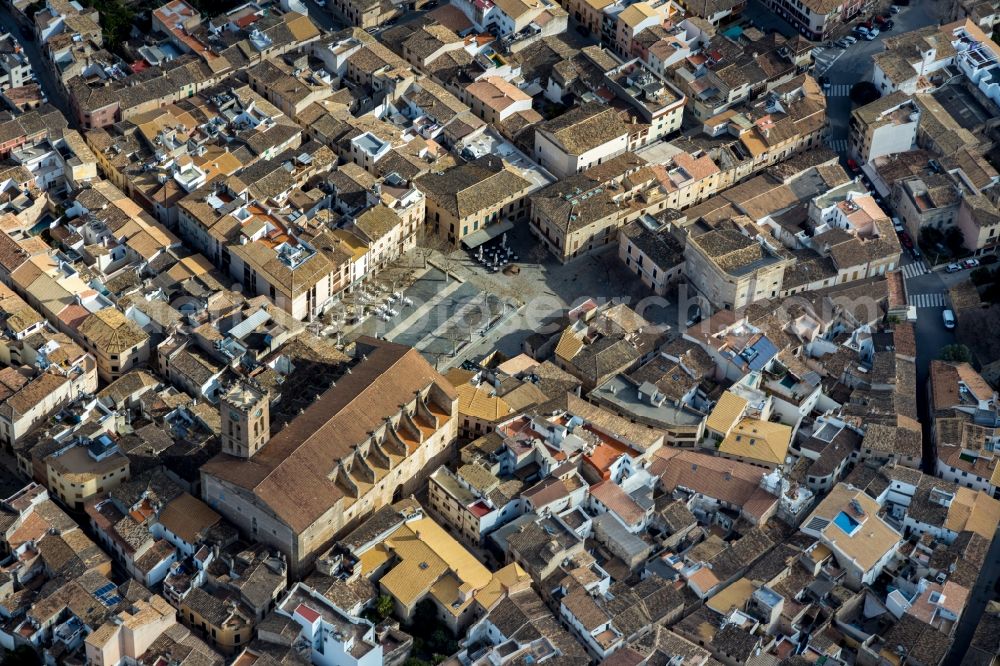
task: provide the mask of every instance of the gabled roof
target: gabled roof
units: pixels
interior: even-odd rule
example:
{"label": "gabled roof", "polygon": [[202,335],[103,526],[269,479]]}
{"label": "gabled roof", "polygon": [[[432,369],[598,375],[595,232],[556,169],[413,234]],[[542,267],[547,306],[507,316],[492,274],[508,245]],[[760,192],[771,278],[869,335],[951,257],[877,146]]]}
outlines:
{"label": "gabled roof", "polygon": [[746,463],[691,451],[671,448],[665,448],[658,451],[649,471],[660,478],[660,484],[667,493],[681,487],[750,511],[760,510],[760,515],[765,515],[767,508],[777,502],[778,498],[760,488],[760,482],[765,472],[762,468]]}
{"label": "gabled roof", "polygon": [[617,484],[610,480],[600,482],[591,487],[590,492],[592,497],[599,501],[622,520],[626,525],[638,525],[645,516],[645,512],[639,504]]}
{"label": "gabled roof", "polygon": [[536,130],[552,140],[568,155],[578,156],[614,140],[628,135],[629,131],[628,125],[622,120],[617,109],[594,103],[588,103],[573,108],[560,116],[537,125]]}
{"label": "gabled roof", "polygon": [[748,404],[747,400],[729,391],[725,391],[710,414],[706,423],[707,428],[725,434],[729,433],[742,417]]}
{"label": "gabled roof", "polygon": [[165,528],[188,543],[194,545],[205,531],[217,524],[222,520],[221,516],[200,500],[185,492],[170,502],[159,515],[158,520]]}
{"label": "gabled roof", "polygon": [[787,425],[743,417],[734,427],[719,446],[719,452],[743,458],[762,461],[776,465],[783,465],[791,441],[792,429]]}
{"label": "gabled roof", "polygon": [[119,354],[130,350],[148,339],[148,335],[134,322],[128,319],[117,308],[109,307],[87,316],[80,324],[78,330],[94,347],[108,354]]}
{"label": "gabled roof", "polygon": [[511,415],[513,411],[504,399],[498,396],[492,386],[485,384],[474,385],[467,382],[456,387],[459,398],[459,414],[487,421],[495,421]]}
{"label": "gabled roof", "polygon": [[458,219],[474,216],[495,206],[530,187],[531,183],[513,171],[501,158],[491,155],[487,155],[474,161],[439,172],[429,172],[417,178],[413,183],[438,205]]}
{"label": "gabled roof", "polygon": [[385,419],[413,400],[418,393],[434,383],[449,399],[457,398],[454,388],[430,366],[417,350],[397,344],[363,338],[359,341],[367,348],[367,357],[356,365],[307,409],[282,429],[251,459],[241,459],[225,454],[218,455],[202,467],[202,472],[252,492],[297,533],[303,531],[337,503],[345,495],[334,479],[338,461],[354,452],[354,448],[367,440],[385,424]]}

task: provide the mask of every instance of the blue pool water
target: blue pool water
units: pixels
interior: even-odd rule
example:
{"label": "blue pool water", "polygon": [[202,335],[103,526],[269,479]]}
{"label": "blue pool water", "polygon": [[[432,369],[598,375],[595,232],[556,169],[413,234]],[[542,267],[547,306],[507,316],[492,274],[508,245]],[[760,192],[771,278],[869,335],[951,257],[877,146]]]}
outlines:
{"label": "blue pool water", "polygon": [[860,523],[842,510],[834,519],[834,523],[843,530],[846,534],[851,535],[860,527]]}

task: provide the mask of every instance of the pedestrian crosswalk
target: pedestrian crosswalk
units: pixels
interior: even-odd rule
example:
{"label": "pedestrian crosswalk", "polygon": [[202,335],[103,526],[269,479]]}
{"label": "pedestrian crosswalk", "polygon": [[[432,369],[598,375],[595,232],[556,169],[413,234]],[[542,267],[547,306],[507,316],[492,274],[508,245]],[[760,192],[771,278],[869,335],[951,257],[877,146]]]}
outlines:
{"label": "pedestrian crosswalk", "polygon": [[850,95],[851,84],[831,84],[826,86],[825,87],[824,92],[827,97],[845,97]]}
{"label": "pedestrian crosswalk", "polygon": [[903,266],[901,271],[905,279],[911,279],[929,272],[924,261],[916,261],[916,262]]}
{"label": "pedestrian crosswalk", "polygon": [[909,305],[919,308],[925,308],[946,307],[946,295],[943,293],[927,293],[925,294],[910,294],[908,300]]}
{"label": "pedestrian crosswalk", "polygon": [[816,47],[812,52],[815,76],[819,76],[826,72],[845,51],[838,48],[832,48]]}
{"label": "pedestrian crosswalk", "polygon": [[848,143],[847,139],[835,139],[831,138],[827,140],[828,145],[836,152],[840,153],[844,153],[847,151]]}

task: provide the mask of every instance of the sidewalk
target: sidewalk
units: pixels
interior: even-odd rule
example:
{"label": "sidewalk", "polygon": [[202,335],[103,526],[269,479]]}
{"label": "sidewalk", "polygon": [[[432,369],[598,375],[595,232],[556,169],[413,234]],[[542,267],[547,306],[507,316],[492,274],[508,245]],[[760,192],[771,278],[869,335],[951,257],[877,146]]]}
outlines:
{"label": "sidewalk", "polygon": [[524,306],[511,309],[484,334],[463,347],[456,355],[442,364],[442,368],[459,367],[464,361],[469,360],[473,357],[486,354],[497,348],[498,340],[505,334],[516,333],[521,329],[513,328],[507,331],[507,327],[519,316]]}

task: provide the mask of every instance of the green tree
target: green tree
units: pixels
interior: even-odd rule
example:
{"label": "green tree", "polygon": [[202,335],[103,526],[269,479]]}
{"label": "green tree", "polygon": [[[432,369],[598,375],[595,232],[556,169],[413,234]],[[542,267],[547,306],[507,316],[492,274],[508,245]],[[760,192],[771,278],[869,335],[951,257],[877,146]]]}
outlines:
{"label": "green tree", "polygon": [[31,648],[25,645],[21,645],[5,655],[0,663],[0,666],[39,666],[41,663],[37,653]]}
{"label": "green tree", "polygon": [[982,285],[987,284],[993,280],[993,275],[990,269],[986,267],[980,267],[975,269],[971,272],[969,277],[974,285]]}
{"label": "green tree", "polygon": [[100,20],[104,34],[105,43],[110,44],[112,48],[125,42],[129,36],[135,15],[131,8],[113,0],[106,0],[99,3]]}
{"label": "green tree", "polygon": [[983,301],[987,303],[1000,303],[1000,269],[996,269],[992,270],[987,267],[981,267],[972,271],[970,278],[973,284],[980,287],[984,287],[980,294]]}
{"label": "green tree", "polygon": [[995,277],[992,283],[986,288],[982,294],[982,299],[989,303],[1000,303],[1000,280],[995,278],[1000,275],[1000,271],[995,272]]}
{"label": "green tree", "polygon": [[393,614],[394,604],[392,598],[388,595],[383,594],[378,597],[375,608],[376,614],[380,621],[384,620]]}
{"label": "green tree", "polygon": [[[411,623],[403,629],[414,638],[411,655],[415,658],[428,662],[439,663],[441,654],[447,657],[458,651],[459,647],[454,635],[450,629],[439,618],[437,605],[430,599],[425,599],[417,604],[413,612]],[[409,666],[422,666],[419,664],[413,664]]]}
{"label": "green tree", "polygon": [[110,50],[116,50],[128,39],[135,16],[135,11],[121,0],[84,0],[84,5],[95,8],[99,13],[104,42],[104,47]]}
{"label": "green tree", "polygon": [[965,250],[964,241],[964,237],[961,231],[956,227],[951,227],[944,233],[944,243],[953,255],[957,255],[962,254]]}
{"label": "green tree", "polygon": [[428,641],[428,647],[430,651],[436,654],[444,654],[449,655],[458,650],[452,650],[455,642],[453,637],[449,631],[443,628],[437,628],[431,635]]}
{"label": "green tree", "polygon": [[958,344],[948,345],[942,348],[939,355],[940,360],[951,362],[970,362],[972,357],[970,349],[966,345]]}
{"label": "green tree", "polygon": [[864,106],[879,99],[881,95],[878,89],[872,82],[862,81],[853,85],[849,92],[849,96],[852,102],[859,106]]}
{"label": "green tree", "polygon": [[921,246],[928,249],[934,249],[937,244],[942,243],[944,236],[940,230],[934,227],[925,227],[920,230],[919,241]]}
{"label": "green tree", "polygon": [[[435,631],[440,625],[440,621],[437,614],[437,607],[433,601],[425,598],[417,604],[414,610],[411,629],[407,632],[414,636],[429,639]],[[432,651],[429,645],[427,650]]]}
{"label": "green tree", "polygon": [[33,19],[36,13],[45,7],[44,2],[39,1],[33,2],[25,7],[24,12],[25,16],[30,19]]}
{"label": "green tree", "polygon": [[414,657],[410,657],[404,662],[403,666],[433,666],[431,663],[422,659]]}

